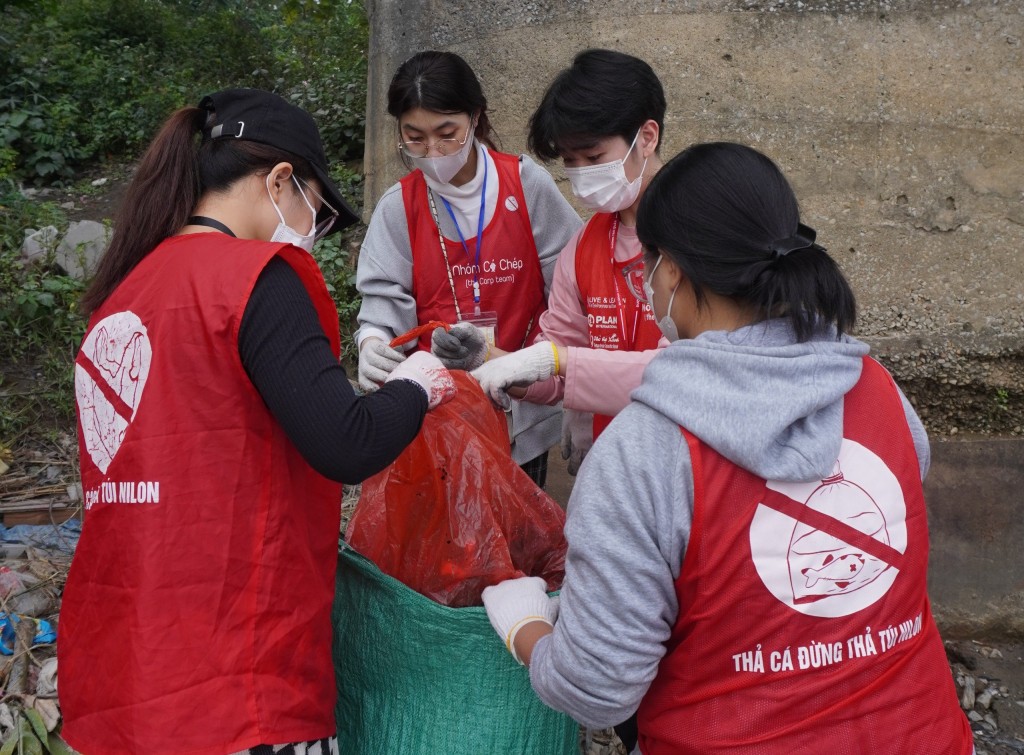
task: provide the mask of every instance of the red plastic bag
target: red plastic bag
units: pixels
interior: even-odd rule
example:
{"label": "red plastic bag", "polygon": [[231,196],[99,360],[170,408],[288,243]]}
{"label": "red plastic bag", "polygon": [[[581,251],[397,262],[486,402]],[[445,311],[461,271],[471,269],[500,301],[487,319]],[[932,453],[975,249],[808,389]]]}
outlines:
{"label": "red plastic bag", "polygon": [[437,602],[454,607],[480,605],[482,589],[505,579],[531,575],[545,578],[549,590],[559,589],[564,575],[564,512],[511,458],[505,414],[494,408],[476,381],[463,371],[452,371],[458,390],[455,398],[428,413],[418,436],[391,466],[363,483],[361,495],[345,537],[353,548],[376,563],[381,570]]}

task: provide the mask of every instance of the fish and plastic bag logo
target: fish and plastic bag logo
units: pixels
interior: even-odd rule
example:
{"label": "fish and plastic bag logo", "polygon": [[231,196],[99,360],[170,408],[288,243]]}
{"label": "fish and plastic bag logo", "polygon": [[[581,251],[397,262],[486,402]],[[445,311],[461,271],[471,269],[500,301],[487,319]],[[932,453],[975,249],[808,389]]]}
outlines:
{"label": "fish and plastic bag logo", "polygon": [[847,616],[871,605],[884,596],[897,578],[907,544],[906,505],[899,481],[879,457],[860,444],[844,438],[832,475],[822,480],[803,483],[769,481],[764,499],[759,503],[750,526],[750,540],[753,563],[764,585],[776,598],[794,610],[807,615],[821,617]]}

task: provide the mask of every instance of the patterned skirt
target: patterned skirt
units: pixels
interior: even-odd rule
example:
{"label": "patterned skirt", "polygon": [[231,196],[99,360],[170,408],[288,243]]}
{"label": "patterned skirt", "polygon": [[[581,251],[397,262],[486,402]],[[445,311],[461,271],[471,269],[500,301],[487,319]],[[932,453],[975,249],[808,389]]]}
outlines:
{"label": "patterned skirt", "polygon": [[305,742],[274,745],[259,745],[234,755],[339,755],[338,741],[336,736],[333,737]]}

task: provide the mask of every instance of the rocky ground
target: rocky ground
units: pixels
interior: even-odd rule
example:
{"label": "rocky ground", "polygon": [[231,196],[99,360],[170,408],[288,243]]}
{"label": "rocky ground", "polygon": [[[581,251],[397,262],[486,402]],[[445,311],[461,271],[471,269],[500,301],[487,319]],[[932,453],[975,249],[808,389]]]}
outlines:
{"label": "rocky ground", "polygon": [[967,714],[974,732],[977,755],[1018,755],[1024,752],[1024,642],[983,642],[975,640],[946,640],[946,649],[962,705]]}

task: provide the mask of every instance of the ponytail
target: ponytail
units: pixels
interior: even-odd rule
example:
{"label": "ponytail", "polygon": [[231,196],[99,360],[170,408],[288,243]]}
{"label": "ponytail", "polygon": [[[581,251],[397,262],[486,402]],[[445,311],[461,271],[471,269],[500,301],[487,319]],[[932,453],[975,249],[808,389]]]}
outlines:
{"label": "ponytail", "polygon": [[852,290],[836,263],[822,247],[815,245],[769,261],[751,265],[747,273],[752,279],[749,284],[743,284],[742,275],[735,297],[753,304],[764,317],[785,316],[790,319],[799,342],[807,341],[823,323],[831,324],[840,335],[852,331],[856,317],[856,303]]}
{"label": "ponytail", "polygon": [[706,303],[705,290],[751,306],[763,318],[788,317],[799,341],[804,342],[824,326],[832,326],[838,335],[849,332],[856,322],[856,297],[835,261],[814,240],[814,231],[800,224],[796,198],[784,175],[770,158],[744,145],[722,142],[693,145],[669,161],[655,176],[644,195],[638,211],[637,233],[649,256],[660,252],[671,258],[689,279],[698,307]]}
{"label": "ponytail", "polygon": [[228,191],[237,180],[253,174],[268,173],[278,163],[289,162],[296,177],[308,182],[319,178],[308,159],[264,143],[233,138],[199,140],[200,133],[216,121],[216,115],[205,109],[186,107],[175,112],[164,125],[145,153],[115,216],[113,237],[80,304],[81,311],[87,316],[97,309],[135,267],[144,258],[166,238],[177,233],[188,222],[203,193]]}
{"label": "ponytail", "polygon": [[114,218],[114,233],[109,247],[101,259],[92,282],[80,301],[80,308],[87,317],[98,308],[138,263],[164,239],[178,231],[187,221],[199,199],[200,185],[197,151],[198,138],[208,112],[196,107],[185,107],[175,112],[164,125],[145,153]]}

